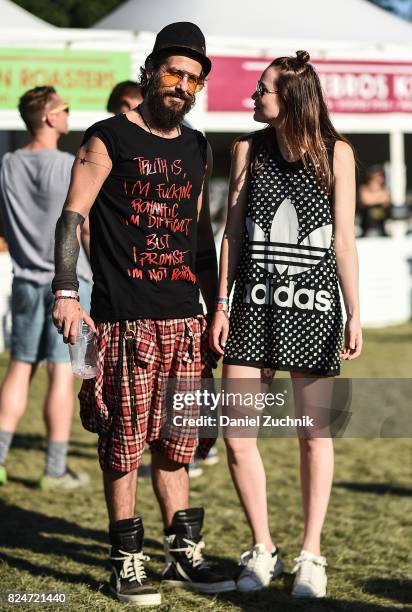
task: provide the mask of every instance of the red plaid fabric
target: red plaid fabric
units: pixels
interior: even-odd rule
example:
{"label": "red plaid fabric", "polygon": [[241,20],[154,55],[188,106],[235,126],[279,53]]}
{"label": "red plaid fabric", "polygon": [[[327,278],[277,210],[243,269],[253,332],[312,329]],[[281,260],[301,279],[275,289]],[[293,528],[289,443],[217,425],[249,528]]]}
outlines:
{"label": "red plaid fabric", "polygon": [[96,378],[84,381],[79,394],[81,419],[85,429],[99,434],[98,454],[101,470],[133,471],[139,466],[146,442],[172,460],[184,464],[192,462],[197,448],[200,456],[205,457],[215,442],[214,438],[198,439],[196,430],[177,432],[175,428],[171,437],[162,437],[162,428],[165,422],[165,398],[170,388],[171,379],[175,390],[199,386],[202,378],[212,379],[206,319],[201,315],[193,318],[161,320],[141,319],[128,323],[133,336],[134,364],[134,389],[136,401],[137,427],[132,426],[130,380],[125,347],[120,370],[118,366],[120,339],[121,323],[102,323],[97,325],[99,372]]}

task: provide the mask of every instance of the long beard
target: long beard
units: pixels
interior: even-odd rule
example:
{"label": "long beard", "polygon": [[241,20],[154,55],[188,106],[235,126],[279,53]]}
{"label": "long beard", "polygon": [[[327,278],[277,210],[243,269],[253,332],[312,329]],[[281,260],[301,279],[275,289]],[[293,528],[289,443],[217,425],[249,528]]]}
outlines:
{"label": "long beard", "polygon": [[169,131],[175,128],[181,124],[185,116],[195,104],[195,96],[188,97],[176,91],[172,96],[181,98],[184,102],[182,106],[167,106],[165,103],[165,98],[170,97],[171,93],[161,91],[158,79],[155,77],[150,80],[146,93],[145,100],[149,109],[152,122],[154,126],[160,130]]}

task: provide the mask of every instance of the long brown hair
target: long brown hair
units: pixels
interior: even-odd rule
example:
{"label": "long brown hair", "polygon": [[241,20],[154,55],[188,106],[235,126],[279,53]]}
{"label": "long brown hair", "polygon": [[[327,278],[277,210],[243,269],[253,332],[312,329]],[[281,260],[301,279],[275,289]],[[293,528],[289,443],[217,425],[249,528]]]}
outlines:
{"label": "long brown hair", "polygon": [[[318,74],[309,62],[310,56],[308,52],[302,50],[296,52],[296,57],[290,56],[279,57],[273,60],[269,67],[276,67],[279,71],[279,75],[276,88],[283,107],[286,144],[294,158],[301,158],[305,168],[311,170],[320,184],[330,193],[333,186],[333,177],[328,161],[327,147],[331,145],[338,140],[343,140],[351,146],[347,139],[338,133],[331,122]],[[264,147],[269,155],[274,146],[273,140],[274,135],[272,130],[265,130]],[[256,155],[262,151],[262,147],[258,147],[253,156],[252,164],[256,163]],[[305,153],[302,157],[302,149]]]}

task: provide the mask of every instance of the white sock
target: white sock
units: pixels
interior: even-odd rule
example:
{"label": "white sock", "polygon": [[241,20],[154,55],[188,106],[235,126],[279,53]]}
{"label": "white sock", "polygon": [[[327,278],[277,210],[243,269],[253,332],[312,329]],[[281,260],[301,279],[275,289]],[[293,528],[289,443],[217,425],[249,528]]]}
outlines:
{"label": "white sock", "polygon": [[14,433],[2,430],[0,430],[0,466],[5,464],[10,447],[13,437]]}

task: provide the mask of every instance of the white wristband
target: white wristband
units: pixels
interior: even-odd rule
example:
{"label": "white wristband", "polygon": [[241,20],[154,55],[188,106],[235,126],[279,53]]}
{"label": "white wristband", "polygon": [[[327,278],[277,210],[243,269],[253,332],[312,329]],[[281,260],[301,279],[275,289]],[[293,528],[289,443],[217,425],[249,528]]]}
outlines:
{"label": "white wristband", "polygon": [[79,293],[77,291],[71,290],[57,290],[54,294],[55,297],[68,297],[77,298],[79,297]]}

